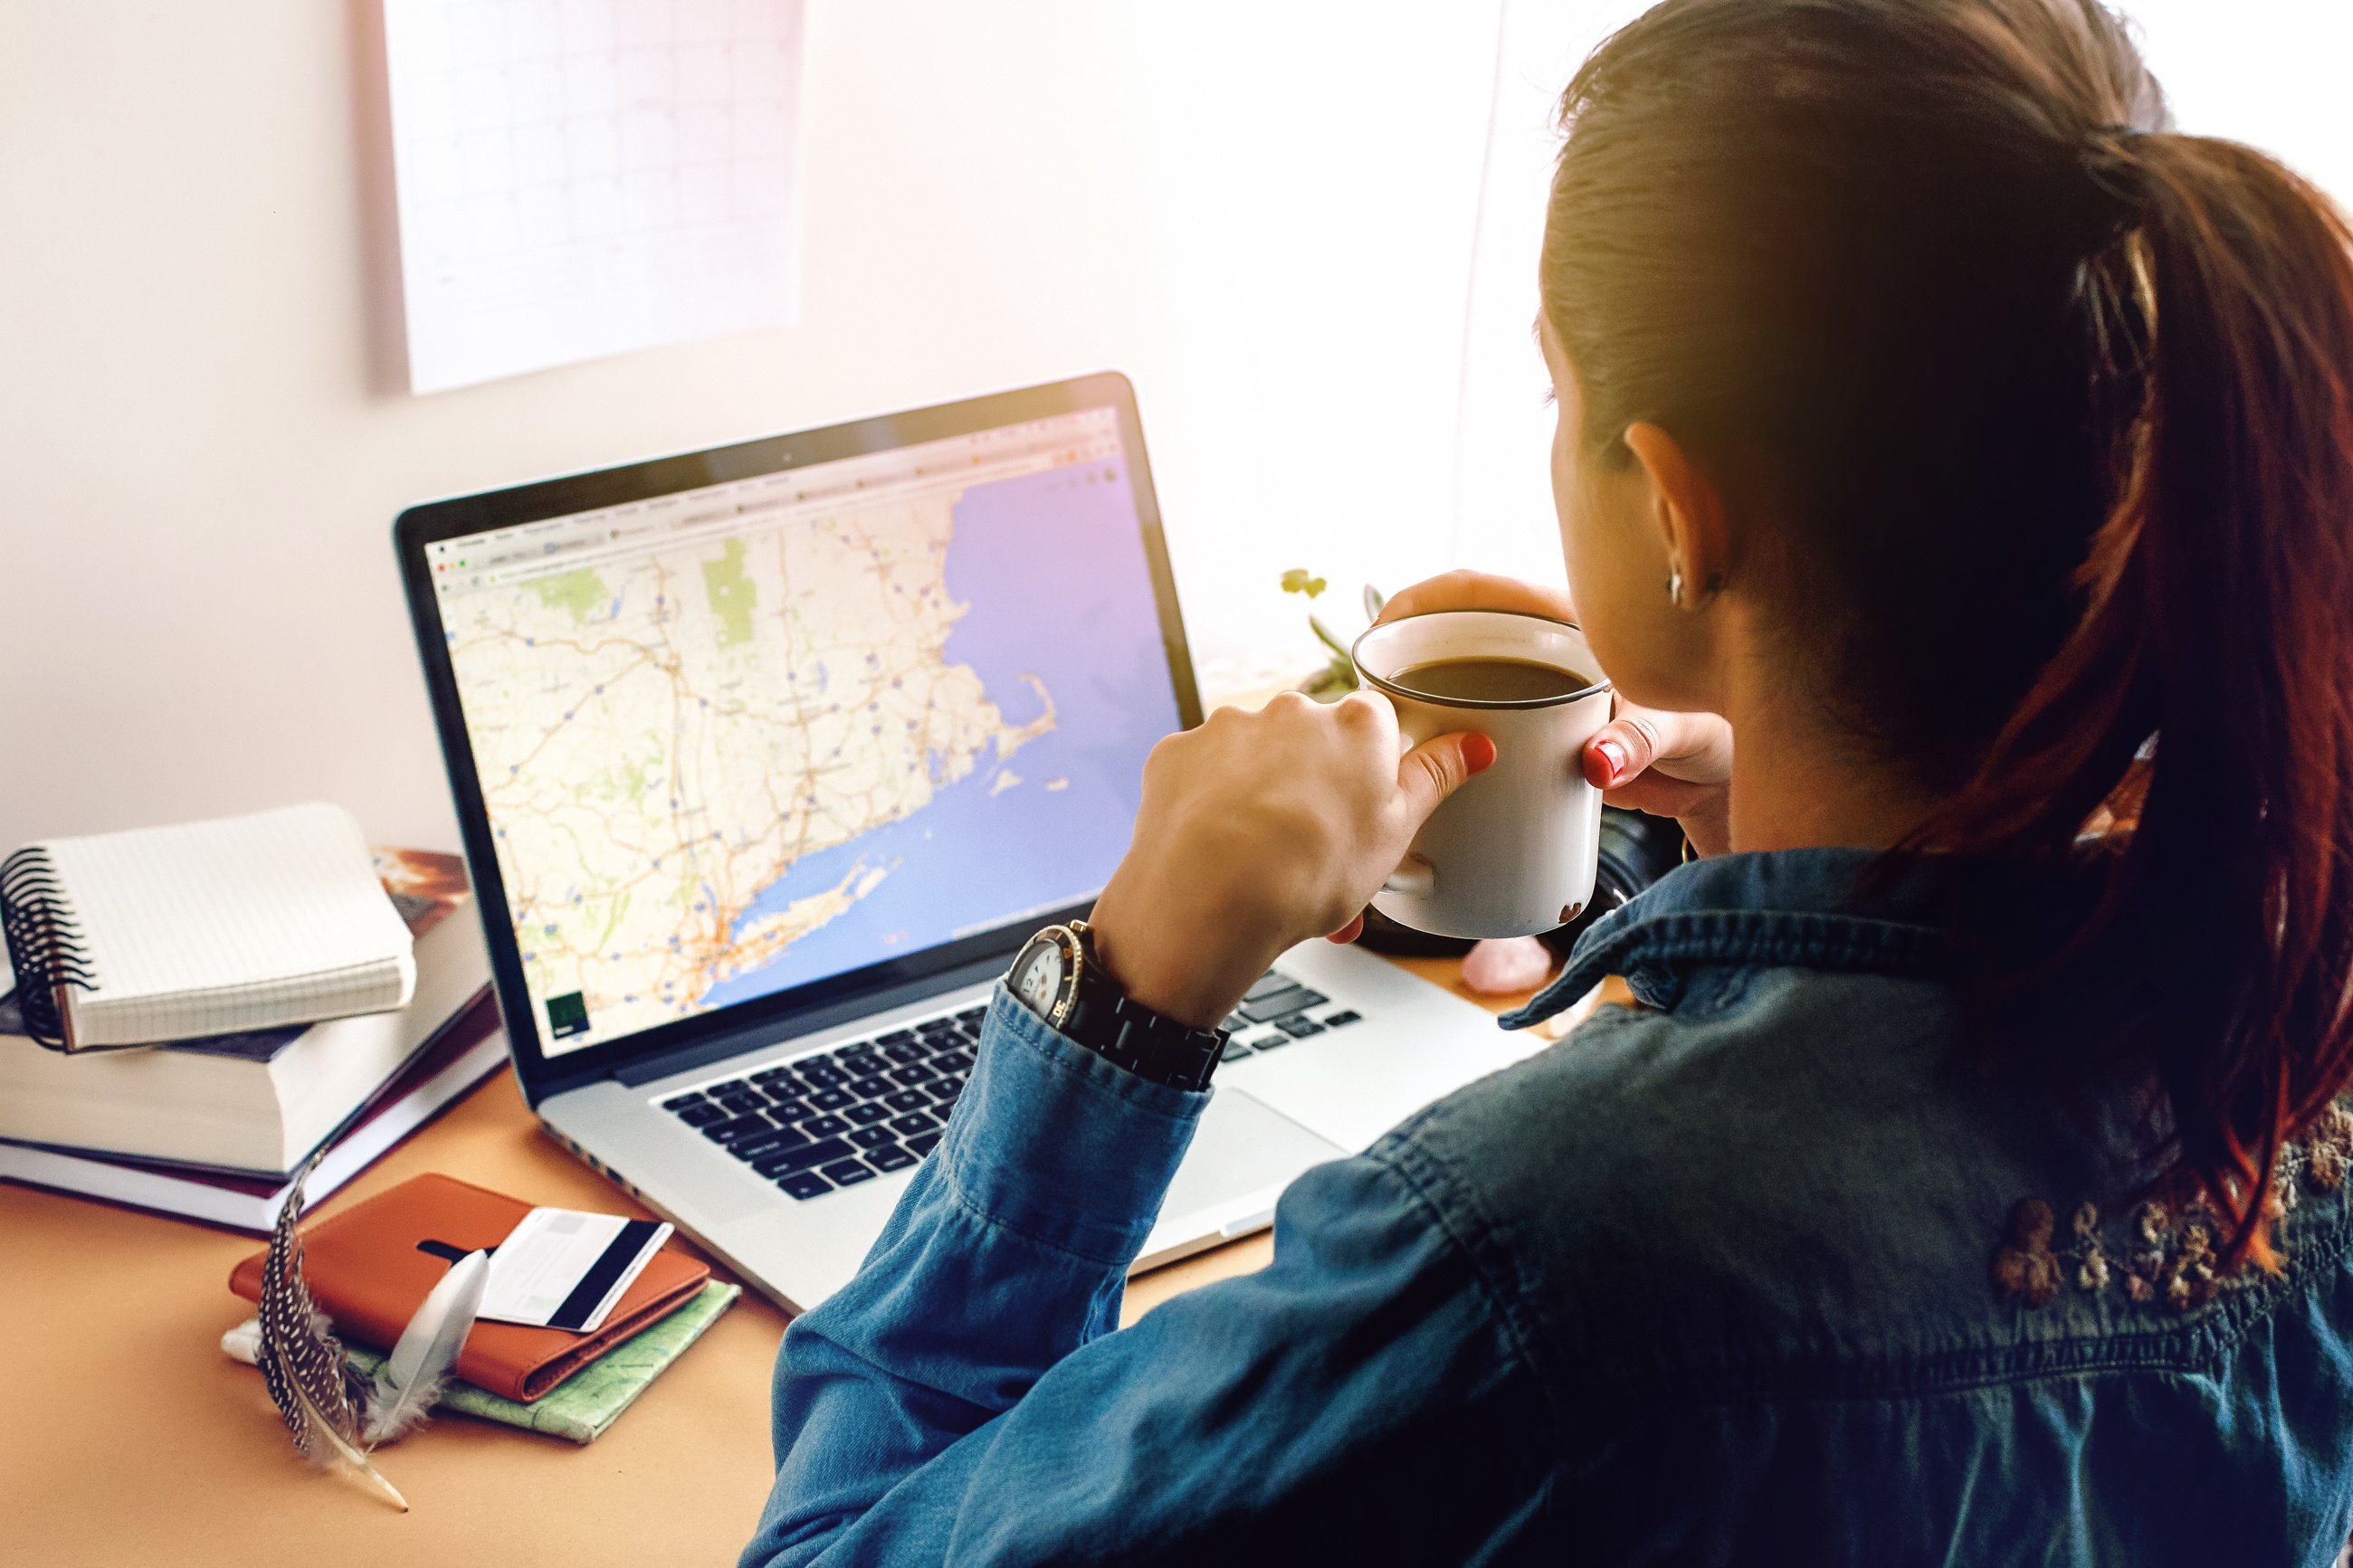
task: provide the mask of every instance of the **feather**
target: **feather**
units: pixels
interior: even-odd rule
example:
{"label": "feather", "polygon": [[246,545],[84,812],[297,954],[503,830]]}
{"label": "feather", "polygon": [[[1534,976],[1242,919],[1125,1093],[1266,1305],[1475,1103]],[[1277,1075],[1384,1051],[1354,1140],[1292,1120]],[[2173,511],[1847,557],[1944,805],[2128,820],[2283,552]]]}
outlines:
{"label": "feather", "polygon": [[343,1468],[347,1473],[375,1490],[402,1512],[409,1511],[405,1498],[356,1447],[332,1425],[311,1400],[303,1384],[293,1384],[293,1393],[309,1425],[312,1442],[305,1454],[322,1468]]}
{"label": "feather", "polygon": [[406,1501],[358,1449],[360,1411],[369,1388],[349,1362],[324,1315],[318,1310],[302,1278],[303,1249],[299,1228],[305,1184],[324,1150],[302,1167],[289,1189],[265,1258],[259,1310],[260,1341],[257,1363],[298,1450],[321,1468],[345,1468],[406,1511]]}
{"label": "feather", "polygon": [[427,1418],[479,1314],[489,1276],[490,1253],[478,1250],[460,1258],[426,1297],[377,1373],[366,1406],[364,1436],[371,1447],[398,1439]]}

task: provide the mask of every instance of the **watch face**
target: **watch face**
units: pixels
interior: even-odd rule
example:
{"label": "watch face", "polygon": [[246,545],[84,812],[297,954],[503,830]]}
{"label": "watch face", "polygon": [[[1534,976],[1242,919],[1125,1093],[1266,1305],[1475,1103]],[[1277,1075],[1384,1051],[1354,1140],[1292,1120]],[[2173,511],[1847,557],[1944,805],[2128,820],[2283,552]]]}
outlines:
{"label": "watch face", "polygon": [[1020,955],[1009,978],[1010,989],[1040,1017],[1050,1018],[1061,987],[1065,972],[1065,956],[1060,943],[1049,936],[1035,937]]}

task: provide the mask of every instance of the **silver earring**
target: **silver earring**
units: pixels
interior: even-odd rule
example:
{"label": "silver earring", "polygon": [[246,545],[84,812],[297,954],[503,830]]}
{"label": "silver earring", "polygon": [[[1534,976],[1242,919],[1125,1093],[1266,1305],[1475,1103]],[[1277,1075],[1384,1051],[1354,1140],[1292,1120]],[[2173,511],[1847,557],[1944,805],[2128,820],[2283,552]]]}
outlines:
{"label": "silver earring", "polygon": [[1680,606],[1683,595],[1683,578],[1679,565],[1672,569],[1668,584],[1668,592],[1671,604]]}

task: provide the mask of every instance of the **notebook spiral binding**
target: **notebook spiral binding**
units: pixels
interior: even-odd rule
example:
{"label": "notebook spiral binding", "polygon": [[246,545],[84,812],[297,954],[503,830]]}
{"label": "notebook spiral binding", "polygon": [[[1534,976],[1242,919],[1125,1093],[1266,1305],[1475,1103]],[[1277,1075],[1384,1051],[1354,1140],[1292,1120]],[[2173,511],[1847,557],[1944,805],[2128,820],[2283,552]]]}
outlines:
{"label": "notebook spiral binding", "polygon": [[67,985],[93,990],[99,981],[61,884],[44,847],[30,845],[0,860],[0,927],[16,979],[18,1008],[26,1035],[42,1046],[59,1050],[69,1049],[60,991]]}

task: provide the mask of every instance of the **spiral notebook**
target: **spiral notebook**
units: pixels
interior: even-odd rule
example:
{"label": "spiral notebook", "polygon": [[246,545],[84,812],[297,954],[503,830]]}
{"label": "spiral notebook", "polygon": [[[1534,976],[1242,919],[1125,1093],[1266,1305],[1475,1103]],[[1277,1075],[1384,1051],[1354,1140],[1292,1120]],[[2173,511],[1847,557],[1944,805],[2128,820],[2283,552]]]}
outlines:
{"label": "spiral notebook", "polygon": [[137,1045],[291,1025],[403,1007],[411,996],[416,974],[409,931],[375,874],[370,851],[356,822],[338,806],[308,804],[236,818],[35,843],[0,861],[0,919],[26,1034],[65,1051]]}

